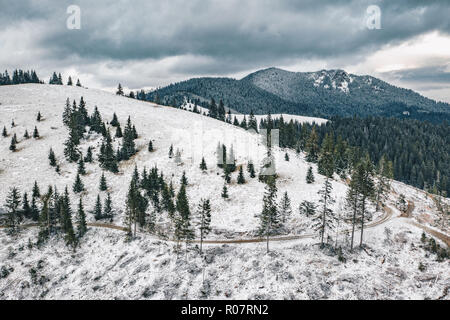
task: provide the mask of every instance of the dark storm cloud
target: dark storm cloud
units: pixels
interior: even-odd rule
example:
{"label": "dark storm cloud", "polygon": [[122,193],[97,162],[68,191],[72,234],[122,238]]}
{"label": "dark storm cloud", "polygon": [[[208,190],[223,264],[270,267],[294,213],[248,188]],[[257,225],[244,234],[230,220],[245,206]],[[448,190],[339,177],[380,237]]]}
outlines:
{"label": "dark storm cloud", "polygon": [[[45,58],[56,63],[73,57],[80,64],[92,64],[96,62],[111,61],[122,63],[141,61],[160,61],[166,58],[178,56],[197,57],[178,61],[166,67],[181,74],[228,74],[265,66],[286,64],[296,59],[347,59],[351,61],[360,60],[384,45],[398,43],[435,29],[446,34],[450,33],[449,5],[448,1],[434,1],[328,0],[324,1],[306,0],[301,1],[291,0],[280,1],[264,0],[242,1],[233,0],[221,1],[189,0],[151,1],[51,1],[47,0],[35,1],[13,1],[0,14],[0,27],[18,25],[21,21],[34,22],[43,30],[33,45],[46,51]],[[382,16],[382,30],[368,30],[365,25],[366,10],[369,5],[380,5]],[[66,25],[66,9],[71,3],[81,7],[81,30],[67,30]]]}

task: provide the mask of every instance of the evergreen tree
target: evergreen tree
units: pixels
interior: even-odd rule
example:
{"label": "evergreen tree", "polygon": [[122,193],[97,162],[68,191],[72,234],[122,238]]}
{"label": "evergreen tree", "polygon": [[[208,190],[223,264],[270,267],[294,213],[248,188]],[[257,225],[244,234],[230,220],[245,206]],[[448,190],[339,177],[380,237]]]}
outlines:
{"label": "evergreen tree", "polygon": [[311,217],[315,215],[316,215],[316,210],[317,206],[312,202],[305,200],[299,205],[299,211],[300,215],[304,215],[307,217]]}
{"label": "evergreen tree", "polygon": [[315,182],[315,180],[312,167],[310,165],[307,172],[306,181],[309,185],[310,184]]}
{"label": "evergreen tree", "polygon": [[70,132],[69,130],[69,136],[67,140],[66,140],[64,144],[65,146],[64,150],[64,154],[66,158],[69,162],[77,162],[80,157],[80,152],[78,148],[77,147],[77,140],[76,133],[71,130]]}
{"label": "evergreen tree", "polygon": [[22,213],[25,218],[31,218],[32,216],[32,212],[28,198],[28,195],[26,191],[23,196],[22,205]]}
{"label": "evergreen tree", "polygon": [[358,175],[358,182],[359,186],[358,187],[361,198],[360,202],[361,206],[361,219],[360,217],[361,226],[360,247],[363,243],[363,236],[364,226],[365,220],[366,206],[368,199],[373,198],[374,192],[374,185],[373,178],[374,170],[370,158],[368,154],[366,154],[366,157],[362,160],[360,168],[360,172]]}
{"label": "evergreen tree", "polygon": [[213,118],[218,118],[218,111],[216,103],[214,99],[212,98],[211,97],[211,101],[209,105],[209,116]]}
{"label": "evergreen tree", "polygon": [[318,231],[321,238],[321,246],[325,245],[324,244],[325,233],[326,233],[328,229],[333,228],[335,220],[334,214],[331,208],[330,208],[335,201],[331,196],[332,186],[329,180],[328,176],[325,181],[322,189],[318,192],[321,197],[319,201],[322,205],[322,209],[320,213],[313,218],[313,230]]}
{"label": "evergreen tree", "polygon": [[50,214],[49,209],[49,204],[50,198],[46,196],[43,200],[43,205],[39,215],[39,229],[38,240],[38,244],[40,244],[47,240],[50,235],[50,230],[48,221],[49,221]]}
{"label": "evergreen tree", "polygon": [[181,178],[181,185],[187,186],[188,185],[188,181],[186,175],[184,170]]}
{"label": "evergreen tree", "polygon": [[173,202],[171,192],[169,187],[165,184],[164,185],[162,191],[162,201],[161,206],[162,210],[167,211],[169,215],[169,217],[173,219],[175,211],[175,207]]}
{"label": "evergreen tree", "polygon": [[132,128],[130,117],[129,117],[124,131],[122,145],[121,153],[122,155],[122,159],[127,160],[129,160],[136,152],[134,140],[135,138],[135,133],[133,130],[133,126]]}
{"label": "evergreen tree", "polygon": [[103,171],[100,179],[99,188],[100,191],[106,191],[108,187],[107,188],[107,183],[106,178],[104,174],[104,173]]}
{"label": "evergreen tree", "polygon": [[251,178],[255,178],[256,177],[254,167],[254,165],[252,161],[249,161],[247,168],[247,170],[249,173]]}
{"label": "evergreen tree", "polygon": [[110,126],[116,127],[120,124],[117,117],[116,113],[114,113],[113,116],[113,118],[110,123],[112,125]]}
{"label": "evergreen tree", "polygon": [[8,135],[5,125],[2,132],[2,136],[5,137],[9,136]]}
{"label": "evergreen tree", "polygon": [[221,193],[222,198],[227,199],[229,198],[228,191],[226,184],[226,182],[223,187],[222,194]]}
{"label": "evergreen tree", "polygon": [[39,187],[37,183],[37,181],[35,181],[33,186],[32,193],[32,197],[35,198],[40,198],[41,196]]}
{"label": "evergreen tree", "polygon": [[316,132],[316,128],[314,125],[306,142],[305,149],[307,155],[305,159],[309,162],[315,162],[318,160],[319,152],[318,141],[318,137]]}
{"label": "evergreen tree", "polygon": [[37,121],[40,122],[42,117],[40,111],[38,111],[37,117]]}
{"label": "evergreen tree", "polygon": [[78,238],[79,238],[83,237],[87,230],[86,216],[83,205],[82,198],[80,197],[77,214],[77,234]]}
{"label": "evergreen tree", "polygon": [[148,146],[148,150],[149,152],[153,152],[154,150],[152,141],[150,139]]}
{"label": "evergreen tree", "polygon": [[285,161],[289,161],[290,159],[288,154],[286,151],[285,156]]}
{"label": "evergreen tree", "polygon": [[178,239],[185,240],[186,246],[186,254],[187,252],[187,248],[188,242],[194,238],[194,232],[191,225],[191,215],[190,211],[189,204],[186,193],[186,185],[182,184],[179,191],[177,195],[176,204],[176,210],[179,215],[179,220],[176,229],[178,229]]}
{"label": "evergreen tree", "polygon": [[284,224],[285,223],[286,223],[288,219],[291,215],[292,213],[291,202],[287,192],[287,190],[284,194],[279,206],[279,210],[280,222]]}
{"label": "evergreen tree", "polygon": [[38,138],[40,137],[37,127],[35,126],[33,133],[33,138],[37,139]]}
{"label": "evergreen tree", "polygon": [[123,93],[123,89],[120,83],[119,82],[118,87],[116,93],[116,95],[120,95],[123,96],[124,92]]}
{"label": "evergreen tree", "polygon": [[322,145],[318,161],[318,172],[321,174],[331,178],[333,175],[335,167],[334,160],[334,153],[333,136],[330,134],[326,134],[324,139]]}
{"label": "evergreen tree", "polygon": [[245,114],[242,121],[240,124],[240,125],[243,129],[247,130],[247,122]]}
{"label": "evergreen tree", "polygon": [[[100,165],[102,168],[114,173],[117,173],[118,171],[117,157],[113,149],[111,136],[110,135],[109,129],[108,128],[106,136],[103,140],[102,145],[100,151],[99,159]],[[128,153],[123,147],[120,153],[121,153],[122,157]]]}
{"label": "evergreen tree", "polygon": [[79,172],[76,177],[76,179],[73,186],[73,192],[75,193],[79,193],[83,191],[84,191],[84,185],[82,181]]}
{"label": "evergreen tree", "polygon": [[28,132],[26,128],[24,135],[24,138],[27,139],[31,138],[30,137]]}
{"label": "evergreen tree", "polygon": [[95,220],[101,220],[103,217],[102,205],[101,202],[100,195],[98,194],[94,208],[93,212]]}
{"label": "evergreen tree", "polygon": [[71,246],[75,249],[76,245],[77,245],[77,241],[73,226],[72,220],[72,216],[71,211],[67,205],[63,205],[61,209],[62,210],[62,214],[65,227],[64,226],[65,232],[65,237],[66,245]]}
{"label": "evergreen tree", "polygon": [[79,79],[77,79],[77,81],[76,86],[81,87],[82,86]]}
{"label": "evergreen tree", "polygon": [[267,252],[269,252],[269,236],[275,232],[281,227],[281,223],[279,219],[279,214],[276,201],[277,194],[277,190],[275,178],[269,177],[266,182],[265,193],[263,199],[263,207],[262,211],[259,215],[260,225],[258,231],[258,235],[266,237],[266,242]]}
{"label": "evergreen tree", "polygon": [[240,166],[239,173],[237,180],[237,183],[240,184],[244,184],[246,182],[245,179],[243,171],[243,166]]}
{"label": "evergreen tree", "polygon": [[51,147],[50,149],[48,158],[50,163],[50,166],[55,167],[56,165],[57,164],[55,155],[53,150],[52,149]]}
{"label": "evergreen tree", "polygon": [[200,168],[204,173],[207,169],[207,166],[204,158],[203,156],[202,159],[200,166]]}
{"label": "evergreen tree", "polygon": [[376,211],[379,211],[380,205],[384,206],[384,203],[387,198],[387,193],[390,189],[390,180],[388,180],[393,178],[392,165],[389,164],[389,162],[383,154],[380,160],[377,167],[375,172],[376,174],[375,199],[376,205]]}
{"label": "evergreen tree", "polygon": [[11,140],[10,146],[9,149],[10,150],[13,152],[17,151],[16,150],[16,139],[13,137]]}
{"label": "evergreen tree", "polygon": [[[72,115],[72,110],[70,105],[70,101],[69,98],[67,98],[63,114],[62,116],[63,120],[63,124],[67,126],[67,128],[70,124],[71,119]],[[74,101],[75,106],[76,106],[76,102]]]}
{"label": "evergreen tree", "polygon": [[10,234],[14,234],[18,232],[19,226],[22,219],[20,212],[18,209],[20,204],[20,194],[17,188],[13,186],[10,190],[7,196],[5,206],[7,210],[6,221],[6,225],[8,230]]}
{"label": "evergreen tree", "polygon": [[103,210],[103,214],[104,218],[108,218],[112,221],[113,216],[112,201],[110,193],[108,192],[104,203]]}
{"label": "evergreen tree", "polygon": [[169,149],[169,158],[171,159],[173,156],[173,146],[172,143]]}
{"label": "evergreen tree", "polygon": [[67,85],[70,86],[74,85],[73,84],[71,76],[69,76],[68,79]]}
{"label": "evergreen tree", "polygon": [[361,170],[357,167],[352,170],[350,184],[349,182],[349,187],[347,191],[346,200],[348,207],[351,214],[352,228],[351,242],[351,246],[350,250],[353,251],[354,239],[355,229],[357,221],[357,218],[359,210],[359,202],[360,198],[359,187],[359,174],[362,174]]}
{"label": "evergreen tree", "polygon": [[78,163],[78,171],[77,171],[79,175],[85,175],[86,173],[86,171],[84,161],[82,156],[80,156]]}
{"label": "evergreen tree", "polygon": [[211,210],[210,201],[209,199],[203,200],[205,199],[201,199],[197,210],[197,226],[199,227],[200,233],[200,253],[202,253],[202,246],[204,237],[208,235],[208,234],[211,230]]}
{"label": "evergreen tree", "polygon": [[85,155],[84,162],[88,163],[92,163],[93,162],[93,158],[92,149],[90,145],[87,150],[86,157]]}
{"label": "evergreen tree", "polygon": [[256,119],[253,113],[253,110],[250,111],[250,112],[248,124],[248,130],[252,129],[253,130],[257,133],[258,133],[258,127]]}

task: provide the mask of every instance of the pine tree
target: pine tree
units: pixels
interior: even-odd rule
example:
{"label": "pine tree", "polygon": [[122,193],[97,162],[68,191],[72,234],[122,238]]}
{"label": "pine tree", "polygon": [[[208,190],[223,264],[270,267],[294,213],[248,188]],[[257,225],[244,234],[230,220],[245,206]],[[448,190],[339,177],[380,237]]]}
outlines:
{"label": "pine tree", "polygon": [[40,111],[38,111],[37,117],[37,121],[40,122],[42,117]]}
{"label": "pine tree", "polygon": [[287,190],[284,194],[279,206],[279,210],[280,222],[282,223],[286,223],[288,219],[291,215],[292,213],[291,202],[287,192]]}
{"label": "pine tree", "polygon": [[315,182],[315,180],[312,167],[310,165],[307,172],[306,181],[309,185],[310,184]]}
{"label": "pine tree", "polygon": [[52,149],[51,147],[50,149],[48,158],[50,163],[50,166],[55,167],[56,165],[57,164],[55,155],[53,150]]}
{"label": "pine tree", "polygon": [[94,216],[96,220],[101,220],[103,217],[102,205],[101,202],[100,195],[98,194],[97,198],[93,212]]}
{"label": "pine tree", "polygon": [[[72,115],[72,110],[70,105],[70,101],[69,98],[67,98],[63,114],[62,116],[64,125],[68,127],[70,124],[71,119]],[[76,106],[76,102],[74,101],[75,106]]]}
{"label": "pine tree", "polygon": [[6,127],[5,125],[2,132],[2,136],[5,137],[9,136],[8,135],[6,128]]}
{"label": "pine tree", "polygon": [[172,199],[172,195],[169,187],[165,184],[163,187],[162,192],[162,201],[161,206],[162,210],[167,211],[169,215],[170,219],[171,218],[175,217],[173,215],[175,212],[175,207]]}
{"label": "pine tree", "polygon": [[104,174],[104,173],[103,171],[100,179],[99,188],[100,191],[106,191],[108,187],[107,188],[107,183],[106,178]]}
{"label": "pine tree", "polygon": [[130,117],[129,117],[124,131],[122,145],[121,153],[122,155],[122,159],[127,160],[131,158],[136,152],[134,140],[135,138],[135,133],[133,130],[133,126],[132,128]]}
{"label": "pine tree", "polygon": [[78,162],[78,171],[77,171],[79,175],[85,175],[86,173],[86,171],[84,161],[82,156],[80,156],[80,158]]}
{"label": "pine tree", "polygon": [[335,201],[331,196],[332,186],[330,182],[328,176],[324,183],[323,187],[318,193],[321,197],[319,201],[322,205],[322,209],[320,213],[313,218],[313,230],[318,231],[321,238],[321,246],[325,245],[324,244],[325,234],[329,228],[333,227],[335,220],[334,214],[331,208],[330,208]]}
{"label": "pine tree", "polygon": [[118,87],[116,93],[116,95],[120,95],[122,96],[124,94],[123,89],[120,83],[119,82]]}
{"label": "pine tree", "polygon": [[180,240],[185,240],[186,246],[186,255],[187,251],[188,242],[194,238],[194,232],[191,226],[191,215],[188,201],[186,193],[186,185],[182,184],[179,191],[177,195],[176,204],[176,209],[179,215],[180,220],[178,230],[178,236]]}
{"label": "pine tree", "polygon": [[50,198],[46,196],[43,200],[43,205],[39,215],[39,229],[38,240],[38,244],[40,244],[47,240],[50,235],[49,221],[50,215],[49,208],[49,204]]}
{"label": "pine tree", "polygon": [[269,252],[269,236],[279,229],[281,227],[281,223],[279,219],[279,214],[276,202],[277,193],[277,189],[276,185],[275,178],[269,177],[266,184],[264,197],[263,198],[263,208],[261,213],[259,214],[260,224],[258,231],[258,235],[266,237],[266,242],[267,252]]}
{"label": "pine tree", "polygon": [[109,218],[112,222],[113,216],[112,201],[110,193],[108,192],[104,203],[103,210],[103,215],[105,218]]}
{"label": "pine tree", "polygon": [[68,79],[67,85],[70,86],[74,85],[73,84],[71,76],[69,76]]}
{"label": "pine tree", "polygon": [[15,124],[14,119],[12,119],[11,126],[13,129],[15,126]]}
{"label": "pine tree", "polygon": [[258,127],[256,119],[253,113],[253,110],[250,111],[250,112],[248,124],[248,130],[254,130],[257,134],[258,132]]}
{"label": "pine tree", "polygon": [[203,156],[202,159],[200,166],[200,168],[204,173],[207,169],[207,166],[204,158]]}
{"label": "pine tree", "polygon": [[65,227],[64,226],[65,232],[65,237],[66,245],[71,246],[75,249],[76,245],[77,245],[77,241],[73,226],[72,220],[72,216],[71,211],[67,205],[63,205],[61,211],[62,209],[62,214]]}
{"label": "pine tree", "polygon": [[289,161],[290,159],[288,153],[285,153],[285,161]]}
{"label": "pine tree", "polygon": [[197,223],[196,223],[199,228],[200,232],[200,252],[202,255],[202,246],[204,237],[208,235],[211,230],[211,210],[210,201],[209,199],[203,200],[205,199],[201,199],[197,210]]}
{"label": "pine tree", "polygon": [[9,149],[10,150],[13,152],[17,151],[16,150],[16,141],[14,137],[11,139],[11,141]]}
{"label": "pine tree", "polygon": [[317,162],[319,154],[318,139],[318,138],[315,125],[313,127],[310,134],[308,140],[306,141],[305,150],[307,155],[305,159],[309,162]]}
{"label": "pine tree", "polygon": [[223,197],[221,198],[227,199],[229,198],[228,191],[226,184],[227,183],[225,183],[223,188],[221,196]]}
{"label": "pine tree", "polygon": [[402,213],[406,213],[407,211],[408,205],[406,200],[404,194],[400,194],[398,200],[397,199],[397,204],[399,209]]}
{"label": "pine tree", "polygon": [[245,114],[242,121],[240,124],[240,125],[243,129],[247,130],[247,122]]}
{"label": "pine tree", "polygon": [[352,170],[351,178],[347,192],[346,198],[346,202],[348,206],[349,210],[351,214],[352,228],[351,242],[351,246],[350,250],[353,250],[354,241],[354,237],[357,220],[359,209],[359,203],[360,195],[358,187],[359,187],[359,175],[361,172],[358,167]]}
{"label": "pine tree", "polygon": [[240,166],[239,173],[237,180],[237,183],[240,184],[244,184],[246,182],[245,179],[243,171],[243,166]]}
{"label": "pine tree", "polygon": [[90,145],[87,150],[86,157],[85,155],[84,162],[88,163],[92,163],[93,162],[93,158],[92,149]]}
{"label": "pine tree", "polygon": [[154,150],[152,141],[150,139],[148,146],[148,150],[149,152],[153,152]]}
{"label": "pine tree", "polygon": [[76,86],[81,87],[82,86],[79,79],[77,79],[77,83]]}
{"label": "pine tree", "polygon": [[65,142],[64,154],[66,158],[69,162],[77,162],[80,157],[80,153],[77,147],[77,142],[76,144],[77,139],[74,132],[72,130],[69,132],[69,136],[68,138]]}
{"label": "pine tree", "polygon": [[358,184],[359,184],[358,188],[361,195],[361,216],[360,220],[361,224],[360,247],[362,247],[363,243],[363,236],[364,226],[365,220],[366,206],[368,199],[373,198],[374,192],[374,186],[373,177],[374,171],[372,163],[368,154],[366,154],[365,158],[362,160],[360,168],[361,172],[358,176]]}
{"label": "pine tree", "polygon": [[26,128],[23,138],[24,136],[25,139],[29,139],[30,137],[28,132]]}
{"label": "pine tree", "polygon": [[34,127],[33,136],[33,138],[38,139],[39,137],[39,130],[38,132],[37,127]]}
{"label": "pine tree", "polygon": [[35,198],[40,198],[41,196],[39,187],[37,183],[37,181],[35,181],[33,186],[32,193],[32,197]]}
{"label": "pine tree", "polygon": [[173,146],[172,143],[169,149],[169,158],[171,159],[173,156]]}
{"label": "pine tree", "polygon": [[23,196],[22,205],[22,210],[23,216],[27,218],[31,218],[32,216],[32,212],[28,198],[28,195],[26,191]]}
{"label": "pine tree", "polygon": [[114,113],[113,116],[113,118],[110,123],[112,125],[110,126],[116,127],[120,124],[119,123],[116,113]]}
{"label": "pine tree", "polygon": [[18,232],[19,225],[22,219],[21,218],[20,211],[18,210],[20,203],[20,194],[17,188],[13,186],[10,190],[7,196],[5,206],[7,210],[6,221],[8,230],[10,234],[14,234]]}
{"label": "pine tree", "polygon": [[80,197],[77,214],[77,237],[79,238],[83,237],[87,230],[86,216],[83,205],[82,198]]}
{"label": "pine tree", "polygon": [[380,205],[384,206],[384,203],[387,198],[387,193],[390,189],[390,180],[388,180],[393,178],[392,167],[389,163],[385,156],[383,155],[380,160],[378,165],[376,169],[376,178],[375,195],[376,211],[379,211]]}
{"label": "pine tree", "polygon": [[251,178],[255,178],[256,176],[253,162],[251,161],[249,161],[247,168],[247,169],[249,173]]}
{"label": "pine tree", "polygon": [[[103,140],[102,145],[100,151],[99,159],[100,165],[102,168],[114,173],[117,173],[118,171],[117,157],[113,149],[112,145],[112,141],[109,130],[108,128],[106,136]],[[123,157],[128,152],[122,148],[121,152],[120,152]]]}
{"label": "pine tree", "polygon": [[185,171],[183,171],[183,172],[180,183],[181,183],[181,185],[187,186],[188,184],[188,179],[187,179]]}
{"label": "pine tree", "polygon": [[76,193],[80,193],[80,192],[84,191],[84,185],[81,179],[80,174],[77,174],[76,179],[73,186],[73,192]]}
{"label": "pine tree", "polygon": [[334,151],[333,138],[332,134],[325,134],[325,137],[323,141],[318,161],[318,171],[319,173],[331,178],[333,175],[335,169],[334,156]]}
{"label": "pine tree", "polygon": [[116,127],[115,137],[118,138],[122,138],[123,136],[123,135],[120,124],[119,122]]}
{"label": "pine tree", "polygon": [[305,200],[299,205],[299,211],[300,215],[305,215],[306,217],[310,217],[315,215],[317,206],[312,202]]}

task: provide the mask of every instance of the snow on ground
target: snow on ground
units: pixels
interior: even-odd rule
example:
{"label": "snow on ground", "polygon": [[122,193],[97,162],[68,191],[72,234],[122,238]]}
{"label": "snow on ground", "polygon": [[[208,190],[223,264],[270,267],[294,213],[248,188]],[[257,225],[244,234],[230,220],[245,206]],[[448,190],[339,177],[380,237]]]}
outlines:
{"label": "snow on ground", "polygon": [[[317,248],[317,239],[304,239],[271,243],[273,253],[265,255],[265,244],[206,245],[205,287],[202,283],[202,262],[195,252],[189,252],[187,264],[183,252],[178,257],[173,251],[173,243],[160,240],[151,235],[141,233],[138,240],[126,244],[123,232],[91,227],[86,238],[74,254],[60,240],[54,239],[44,247],[27,249],[28,239],[34,241],[37,229],[22,230],[20,237],[13,240],[0,229],[0,265],[15,270],[0,280],[0,299],[17,298],[197,298],[228,298],[325,299],[438,298],[449,285],[449,262],[436,262],[436,257],[419,248],[421,229],[407,223],[395,208],[396,197],[400,192],[416,205],[412,212],[414,218],[426,210],[436,221],[439,216],[432,201],[413,188],[396,182],[388,204],[394,215],[387,223],[366,230],[364,234],[368,250],[348,253],[345,235],[339,235],[338,241],[344,248],[345,263],[339,262],[335,256]],[[156,165],[178,190],[182,172],[186,171],[189,184],[187,190],[192,212],[201,198],[210,198],[212,203],[212,232],[207,238],[215,239],[251,237],[259,222],[255,216],[261,211],[264,184],[250,178],[245,170],[247,184],[236,184],[237,172],[233,173],[229,190],[230,200],[223,200],[220,195],[223,187],[222,170],[216,167],[216,149],[219,141],[234,149],[238,165],[245,165],[252,158],[256,168],[265,155],[265,149],[259,136],[228,124],[190,112],[118,96],[99,90],[72,87],[27,84],[15,86],[0,86],[0,129],[6,126],[10,136],[6,138],[0,137],[0,208],[5,201],[9,187],[15,186],[30,193],[34,180],[38,181],[42,191],[55,184],[60,192],[68,185],[74,208],[78,198],[71,191],[78,166],[64,160],[63,143],[68,133],[62,122],[62,114],[67,97],[78,102],[83,95],[90,114],[97,105],[104,120],[110,121],[115,111],[123,128],[129,115],[138,132],[137,146],[141,149],[133,159],[121,164],[119,175],[105,172],[116,212],[115,224],[122,225],[125,197],[135,163],[140,170]],[[292,202],[293,215],[287,224],[287,232],[293,234],[309,234],[308,222],[298,214],[298,206],[303,200],[316,201],[324,179],[313,164],[316,180],[311,186],[306,184],[305,179],[308,166],[303,157],[294,152],[275,149],[277,172],[278,199],[287,190]],[[86,210],[93,209],[101,174],[98,163],[86,164],[88,175],[81,177],[87,189],[83,197]],[[342,215],[343,199],[347,189],[344,181],[336,178],[333,182],[333,197],[337,200],[334,209]],[[90,135],[80,144],[84,153],[89,145],[94,147],[94,159],[102,141],[98,135]],[[55,152],[62,171],[59,176],[48,164],[48,151],[51,146]],[[183,165],[178,165],[167,156],[171,144],[182,152]],[[26,128],[31,135],[36,125],[42,138],[25,140],[22,136]],[[14,132],[19,140],[17,152],[13,153],[8,149]],[[42,274],[42,285],[34,283],[30,275],[30,268],[35,268],[38,279]],[[199,165],[203,155],[208,166],[207,173],[201,173]],[[385,214],[369,207],[375,222]],[[154,153],[147,152],[148,139],[153,139]],[[424,272],[418,270],[419,261],[428,266]],[[44,121],[36,122],[38,110]],[[290,155],[290,162],[284,160],[285,151]],[[312,118],[294,116],[305,121]],[[12,118],[17,126],[11,128]],[[448,234],[448,230],[441,228],[441,232]],[[87,218],[93,220],[92,213]]]}

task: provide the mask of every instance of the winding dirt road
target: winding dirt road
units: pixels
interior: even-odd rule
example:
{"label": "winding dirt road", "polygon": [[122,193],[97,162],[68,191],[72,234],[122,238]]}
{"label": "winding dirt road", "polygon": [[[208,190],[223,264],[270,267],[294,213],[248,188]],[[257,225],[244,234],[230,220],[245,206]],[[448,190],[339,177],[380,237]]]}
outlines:
{"label": "winding dirt road", "polygon": [[[248,238],[246,239],[227,239],[207,240],[203,240],[203,244],[235,244],[254,243],[265,242],[267,238]],[[313,238],[317,235],[313,234],[304,234],[302,235],[291,235],[270,237],[269,240],[272,241],[286,241]],[[386,222],[392,218],[392,209],[386,206],[385,214],[378,220],[365,225],[365,228],[373,228],[382,224]],[[94,222],[86,224],[90,227],[94,227],[112,229],[122,231],[127,231],[129,230],[125,227],[112,224]],[[36,223],[29,224],[23,225],[22,224],[21,228],[37,227],[39,225]],[[344,230],[339,232],[339,234],[343,234],[347,232],[351,232],[351,230]],[[196,243],[200,243],[200,239],[196,239],[190,242]],[[170,239],[165,241],[177,242],[176,240]],[[0,226],[0,229],[6,227],[4,226]]]}

